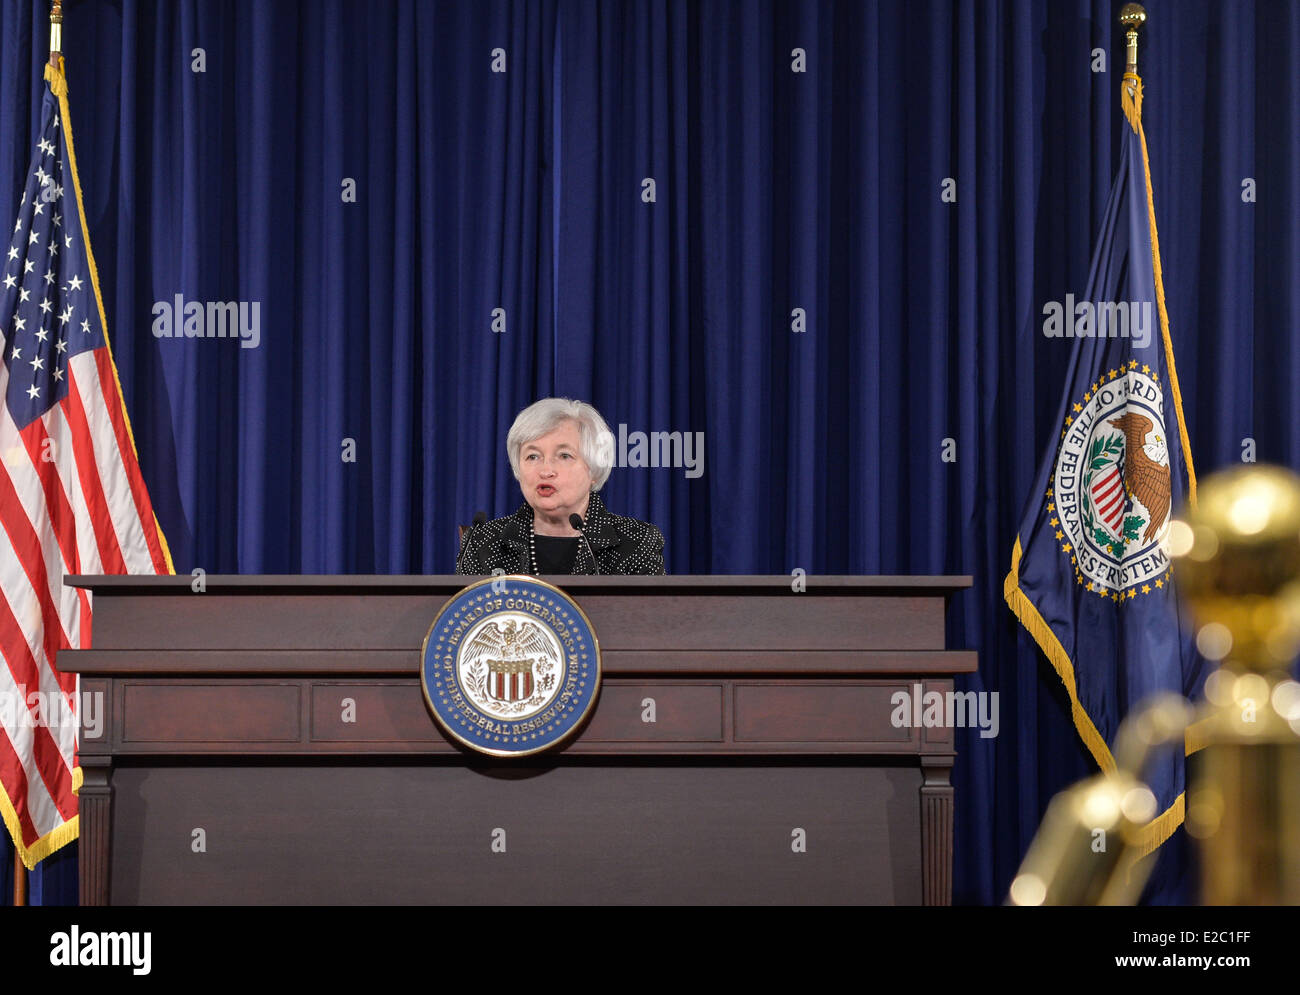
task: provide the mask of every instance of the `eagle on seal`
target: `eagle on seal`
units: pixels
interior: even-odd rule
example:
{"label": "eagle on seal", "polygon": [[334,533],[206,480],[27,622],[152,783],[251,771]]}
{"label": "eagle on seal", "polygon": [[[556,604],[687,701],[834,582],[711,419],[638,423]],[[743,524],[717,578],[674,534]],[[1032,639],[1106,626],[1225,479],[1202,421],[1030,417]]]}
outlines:
{"label": "eagle on seal", "polygon": [[[1158,533],[1169,513],[1171,492],[1170,471],[1167,461],[1163,464],[1151,456],[1145,438],[1153,428],[1152,420],[1139,413],[1130,411],[1120,417],[1110,420],[1109,424],[1119,429],[1125,437],[1125,463],[1123,471],[1125,490],[1148,510],[1150,519],[1142,541],[1149,542]],[[1158,456],[1164,453],[1164,441],[1157,436],[1155,447]]]}
{"label": "eagle on seal", "polygon": [[550,657],[552,651],[548,643],[535,623],[526,620],[521,626],[512,619],[507,619],[503,628],[497,621],[488,622],[466,646],[465,652],[469,658],[468,662],[472,664],[481,656],[488,655],[503,661],[513,661],[539,657],[545,659]]}

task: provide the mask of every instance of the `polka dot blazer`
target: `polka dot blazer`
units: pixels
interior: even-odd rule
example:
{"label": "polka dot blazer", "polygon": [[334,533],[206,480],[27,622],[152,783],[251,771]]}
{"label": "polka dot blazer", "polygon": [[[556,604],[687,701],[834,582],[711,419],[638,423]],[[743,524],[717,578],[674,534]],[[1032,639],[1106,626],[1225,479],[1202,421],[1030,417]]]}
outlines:
{"label": "polka dot blazer", "polygon": [[[659,529],[650,523],[609,513],[597,492],[590,496],[585,524],[591,549],[595,556],[595,566],[585,544],[580,540],[572,574],[628,575],[665,575],[663,553],[665,541]],[[529,538],[533,520],[533,509],[526,502],[515,514],[491,520],[466,532],[455,567],[456,574],[490,574],[498,567],[506,573],[530,574]]]}

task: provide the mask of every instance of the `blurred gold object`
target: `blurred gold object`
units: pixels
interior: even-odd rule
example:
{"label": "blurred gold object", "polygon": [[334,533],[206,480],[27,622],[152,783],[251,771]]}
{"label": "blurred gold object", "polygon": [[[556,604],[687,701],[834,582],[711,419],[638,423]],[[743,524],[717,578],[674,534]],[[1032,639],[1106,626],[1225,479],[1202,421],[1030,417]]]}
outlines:
{"label": "blurred gold object", "polygon": [[1196,509],[1170,529],[1179,592],[1193,611],[1201,653],[1222,663],[1208,679],[1198,730],[1206,745],[1194,759],[1187,804],[1186,829],[1201,842],[1203,904],[1300,904],[1300,684],[1290,679],[1287,669],[1300,647],[1300,478],[1281,468],[1260,465],[1219,473],[1202,484]]}
{"label": "blurred gold object", "polygon": [[1130,905],[1136,902],[1154,865],[1154,856],[1142,854],[1144,830],[1157,813],[1157,799],[1139,776],[1154,749],[1181,742],[1191,712],[1185,701],[1177,695],[1163,695],[1122,725],[1116,744],[1117,772],[1098,774],[1062,792],[1054,799],[1010,889],[1009,905]]}

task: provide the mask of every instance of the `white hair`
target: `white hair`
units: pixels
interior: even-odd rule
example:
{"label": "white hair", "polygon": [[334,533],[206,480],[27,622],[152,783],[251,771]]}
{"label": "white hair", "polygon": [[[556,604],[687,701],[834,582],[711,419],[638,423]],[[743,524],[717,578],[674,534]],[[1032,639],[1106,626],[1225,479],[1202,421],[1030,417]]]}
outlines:
{"label": "white hair", "polygon": [[549,433],[566,420],[575,420],[578,426],[581,454],[592,475],[592,491],[599,491],[608,478],[614,461],[614,439],[609,427],[596,409],[585,402],[564,398],[549,397],[540,400],[520,411],[507,435],[507,453],[516,480],[520,477],[519,464],[522,447]]}

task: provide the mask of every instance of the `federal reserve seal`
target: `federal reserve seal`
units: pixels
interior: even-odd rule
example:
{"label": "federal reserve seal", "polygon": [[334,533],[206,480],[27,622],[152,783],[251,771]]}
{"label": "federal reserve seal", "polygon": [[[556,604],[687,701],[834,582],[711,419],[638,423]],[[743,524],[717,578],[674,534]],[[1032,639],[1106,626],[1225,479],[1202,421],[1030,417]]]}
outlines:
{"label": "federal reserve seal", "polygon": [[500,757],[526,756],[549,748],[566,739],[581,725],[595,703],[600,683],[599,645],[589,621],[577,604],[558,588],[531,577],[511,575],[484,579],[463,589],[446,604],[432,624],[422,650],[421,679],[426,702],[439,726],[453,739],[476,751]]}
{"label": "federal reserve seal", "polygon": [[1099,378],[1067,415],[1047,509],[1063,553],[1069,556],[1077,582],[1089,591],[1118,601],[1163,587],[1170,574],[1168,539],[1171,504],[1170,470],[1164,419],[1164,399],[1157,372],[1133,362]]}

